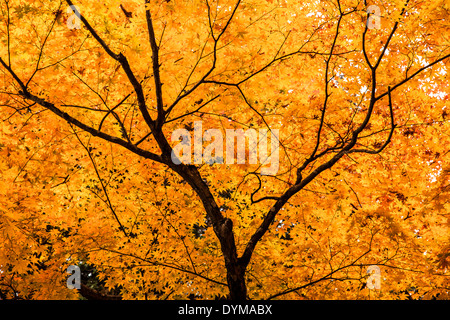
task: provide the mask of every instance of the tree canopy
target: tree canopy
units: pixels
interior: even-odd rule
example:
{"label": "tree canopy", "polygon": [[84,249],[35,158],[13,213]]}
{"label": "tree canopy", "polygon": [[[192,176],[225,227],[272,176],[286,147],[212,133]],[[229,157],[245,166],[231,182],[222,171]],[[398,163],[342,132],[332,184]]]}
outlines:
{"label": "tree canopy", "polygon": [[[445,299],[449,297],[450,229],[450,140],[449,121],[450,3],[445,0],[422,1],[414,0],[367,1],[353,0],[302,1],[298,0],[138,0],[78,1],[0,0],[0,299],[76,299],[80,297],[123,299]],[[249,161],[254,148],[245,149],[245,162],[237,160],[243,140],[227,147],[230,132],[257,132],[260,141],[256,162]],[[172,134],[181,128],[189,137],[192,162],[173,162],[174,150],[187,142]],[[68,265],[82,265],[82,290],[69,290],[66,285]],[[380,289],[368,288],[369,266],[379,267]],[[276,172],[267,173],[266,155],[276,152]],[[213,132],[223,134],[212,161],[204,161],[209,147],[221,138]]]}

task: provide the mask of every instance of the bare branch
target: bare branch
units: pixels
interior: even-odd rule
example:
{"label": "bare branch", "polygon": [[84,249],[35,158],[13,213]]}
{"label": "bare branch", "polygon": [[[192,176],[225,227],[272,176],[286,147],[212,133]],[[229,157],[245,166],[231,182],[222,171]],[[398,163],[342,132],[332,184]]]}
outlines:
{"label": "bare branch", "polygon": [[[159,48],[156,39],[151,16],[150,10],[147,6],[146,11],[146,15],[147,27],[149,35],[149,39],[152,51],[152,61],[154,80],[155,84],[155,88],[157,103],[157,110],[158,114],[156,122],[156,127],[161,128],[163,124],[164,120],[164,113],[162,91],[162,85],[160,77],[159,52]],[[150,0],[146,0],[144,4],[148,5],[150,4]]]}
{"label": "bare branch", "polygon": [[22,96],[26,99],[33,101],[75,126],[91,134],[91,135],[99,137],[107,141],[120,145],[137,154],[151,160],[162,163],[166,163],[161,156],[145,150],[141,149],[125,140],[119,138],[105,133],[87,125],[71,116],[57,107],[53,104],[29,92],[25,85],[9,66],[0,57],[0,64],[7,70],[22,89],[19,93]]}
{"label": "bare branch", "polygon": [[[211,23],[210,21],[211,34],[213,38],[214,42],[213,53],[213,62],[211,67],[195,85],[188,90],[178,96],[175,100],[169,107],[166,111],[166,114],[171,112],[171,111],[179,102],[181,100],[192,93],[196,89],[202,84],[205,83],[206,78],[213,72],[216,66],[217,60],[217,46],[219,41],[221,37],[225,32],[234,16],[241,1],[242,0],[238,0],[226,24],[217,37],[215,38]],[[208,7],[208,13],[210,12],[209,5],[208,1],[207,3]]]}
{"label": "bare branch", "polygon": [[391,125],[391,129],[388,137],[384,144],[377,150],[358,149],[354,149],[347,151],[347,154],[354,153],[362,153],[377,154],[384,150],[386,146],[390,143],[394,130],[397,126],[394,122],[393,107],[392,108],[391,93],[391,89],[392,88],[388,87],[389,103],[390,113]]}
{"label": "bare branch", "polygon": [[82,141],[75,129],[71,126],[74,133],[77,139],[86,151],[87,152],[93,166],[98,179],[102,187],[103,192],[106,198],[105,202],[119,225],[119,230],[121,230],[127,238],[129,237],[117,214],[112,204],[106,187],[101,177],[99,172],[95,161],[89,149]]}

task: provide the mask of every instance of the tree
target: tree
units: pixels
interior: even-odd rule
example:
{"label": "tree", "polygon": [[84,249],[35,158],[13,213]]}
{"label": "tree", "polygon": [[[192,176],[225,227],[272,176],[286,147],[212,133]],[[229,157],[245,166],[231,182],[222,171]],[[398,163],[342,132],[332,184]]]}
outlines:
{"label": "tree", "polygon": [[[354,0],[304,1],[177,0],[79,1],[36,1],[6,0],[1,2],[0,88],[0,167],[0,294],[3,299],[77,298],[77,293],[65,288],[66,267],[77,262],[91,267],[112,298],[134,299],[226,298],[237,299],[287,299],[448,298],[448,264],[450,260],[449,179],[448,67],[449,63],[449,2],[442,0],[428,2],[401,0],[367,2]],[[205,155],[213,133],[244,129],[267,134],[271,152],[279,151],[277,172],[260,174],[268,166],[260,143],[257,163],[249,163],[251,148],[245,151],[246,163],[224,162],[218,146],[213,161],[173,162],[178,137],[172,133],[184,128],[181,145],[193,141],[193,153]],[[367,288],[368,266],[380,267],[381,290]],[[228,148],[226,155],[239,157],[239,145]]]}

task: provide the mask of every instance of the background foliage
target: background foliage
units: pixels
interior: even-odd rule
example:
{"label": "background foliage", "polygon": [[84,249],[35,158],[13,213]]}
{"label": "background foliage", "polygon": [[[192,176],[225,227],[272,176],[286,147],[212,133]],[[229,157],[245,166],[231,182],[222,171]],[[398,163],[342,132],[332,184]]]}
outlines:
{"label": "background foliage", "polygon": [[[218,231],[220,218],[232,220],[232,233],[238,258],[250,249],[244,276],[248,299],[412,299],[448,298],[450,250],[449,159],[449,2],[444,0],[422,1],[296,1],[225,0],[215,1],[179,0],[150,1],[137,0],[75,1],[83,17],[80,30],[67,28],[69,1],[4,0],[0,2],[0,295],[2,299],[77,299],[80,293],[66,288],[66,266],[77,263],[83,264],[83,284],[98,293],[98,298],[119,297],[126,299],[214,299],[229,295],[232,264],[224,264],[224,257],[233,257],[222,244],[232,238]],[[280,167],[276,176],[259,176],[260,165],[232,164],[196,165],[202,184],[187,166],[177,171],[164,161],[171,134],[176,128],[190,128],[201,119],[204,129],[270,128],[280,130]],[[367,266],[378,265],[381,270],[381,290],[367,290]],[[381,7],[381,29],[368,29],[366,7],[371,4]],[[265,232],[253,249],[249,242],[260,227]],[[360,125],[365,124],[352,147],[346,149]],[[339,154],[339,161],[323,168]],[[206,187],[215,199],[205,198]]]}

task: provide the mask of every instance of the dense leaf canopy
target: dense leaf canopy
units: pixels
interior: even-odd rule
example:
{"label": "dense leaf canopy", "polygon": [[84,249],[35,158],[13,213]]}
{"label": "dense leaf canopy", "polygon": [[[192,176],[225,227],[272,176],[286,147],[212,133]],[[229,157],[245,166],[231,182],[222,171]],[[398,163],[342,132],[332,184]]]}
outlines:
{"label": "dense leaf canopy", "polygon": [[[235,299],[415,299],[448,298],[450,253],[450,148],[449,74],[450,56],[450,3],[446,0],[421,1],[415,0],[367,1],[351,0],[304,1],[300,0],[138,0],[78,1],[0,0],[0,298],[5,299],[78,299],[81,295],[100,298],[145,299],[214,299],[228,297]],[[277,145],[279,167],[274,174],[260,174],[268,163],[249,163],[249,149],[245,163],[172,163],[172,150],[179,142],[171,136],[176,129],[185,129],[192,136],[193,148],[206,148],[211,142],[194,140],[194,128],[200,122],[204,132],[214,128],[225,134],[227,129],[262,130],[271,133],[267,147]],[[82,290],[69,290],[66,285],[68,265],[83,266]],[[368,266],[380,267],[380,289],[367,288]],[[369,5],[377,5],[382,16],[367,10]],[[74,4],[77,11],[66,10]]]}

